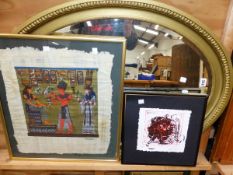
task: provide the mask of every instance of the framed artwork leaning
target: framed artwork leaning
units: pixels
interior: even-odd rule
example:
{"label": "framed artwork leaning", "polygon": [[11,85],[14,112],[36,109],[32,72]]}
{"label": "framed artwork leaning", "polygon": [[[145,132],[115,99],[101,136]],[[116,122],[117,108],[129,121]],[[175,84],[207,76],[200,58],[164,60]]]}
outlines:
{"label": "framed artwork leaning", "polygon": [[194,166],[196,163],[200,139],[200,135],[201,135],[207,100],[207,95],[199,95],[177,94],[145,92],[125,92],[125,101],[123,119],[122,150],[122,164],[145,164],[185,166]]}
{"label": "framed artwork leaning", "polygon": [[121,112],[123,88],[123,69],[125,58],[125,39],[118,37],[77,36],[7,35],[1,34],[0,39],[0,92],[2,115],[5,127],[11,158],[33,158],[78,159],[109,160],[118,160],[119,156],[119,148],[121,124]]}

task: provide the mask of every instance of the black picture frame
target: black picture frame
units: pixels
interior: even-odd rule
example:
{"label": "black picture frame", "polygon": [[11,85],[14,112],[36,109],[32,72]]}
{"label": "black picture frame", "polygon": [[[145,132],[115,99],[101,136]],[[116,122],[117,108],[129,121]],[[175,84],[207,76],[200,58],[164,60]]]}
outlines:
{"label": "black picture frame", "polygon": [[[195,166],[197,158],[199,145],[200,141],[200,137],[202,132],[203,121],[205,113],[207,101],[207,95],[202,95],[198,94],[194,95],[184,94],[177,94],[145,92],[133,92],[127,91],[124,95],[123,127],[122,138],[122,160],[121,160],[123,164],[143,164],[154,165],[189,166]],[[144,108],[145,110],[153,108],[155,113],[158,108],[162,111],[165,109],[182,110],[180,111],[187,110],[191,111],[189,121],[184,148],[182,152],[174,152],[173,153],[174,149],[169,151],[163,150],[164,151],[158,150],[159,148],[163,149],[165,144],[169,145],[170,140],[165,143],[160,143],[159,136],[155,136],[152,140],[148,135],[149,133],[148,124],[143,130],[139,130],[141,120],[139,118],[140,110]],[[150,144],[147,139],[152,142],[153,141],[154,146],[153,151],[147,150],[141,150],[138,146],[142,140],[139,141],[140,132],[145,132],[148,137],[146,139],[147,145],[146,143],[145,149]],[[164,140],[168,139],[162,135],[161,137],[165,138]],[[178,145],[179,143],[173,142]],[[156,117],[152,119],[157,119]],[[154,133],[156,133],[154,129]]]}

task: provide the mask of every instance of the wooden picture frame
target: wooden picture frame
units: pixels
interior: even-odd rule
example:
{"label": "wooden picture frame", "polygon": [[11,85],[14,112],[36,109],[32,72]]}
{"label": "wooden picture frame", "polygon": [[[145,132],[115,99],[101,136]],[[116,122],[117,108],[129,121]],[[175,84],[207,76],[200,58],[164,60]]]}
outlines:
{"label": "wooden picture frame", "polygon": [[[17,159],[37,159],[41,158],[58,159],[118,160],[119,156],[119,144],[121,125],[121,115],[123,79],[123,69],[125,57],[125,39],[120,37],[71,36],[47,36],[25,35],[14,35],[0,34],[0,53],[1,57],[0,62],[0,71],[1,75],[0,82],[1,90],[0,94],[1,100],[2,117],[5,125],[5,130],[9,148],[10,157]],[[82,74],[82,81],[78,83],[80,74]]]}

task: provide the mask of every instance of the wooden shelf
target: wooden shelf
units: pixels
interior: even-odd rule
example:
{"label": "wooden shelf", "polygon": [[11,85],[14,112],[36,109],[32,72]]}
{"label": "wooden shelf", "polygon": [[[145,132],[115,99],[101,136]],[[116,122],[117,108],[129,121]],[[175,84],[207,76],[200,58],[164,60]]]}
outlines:
{"label": "wooden shelf", "polygon": [[218,162],[214,162],[213,164],[216,170],[222,175],[232,175],[233,173],[233,165],[224,165]]}
{"label": "wooden shelf", "polygon": [[170,87],[179,86],[179,83],[175,81],[163,80],[124,80],[124,86],[127,87]]}
{"label": "wooden shelf", "polygon": [[0,170],[9,170],[36,171],[34,170],[42,171],[40,170],[47,171],[106,171],[161,171],[194,171],[209,170],[211,169],[211,165],[206,159],[203,154],[199,153],[197,163],[197,165],[193,167],[187,166],[160,166],[152,165],[154,166],[148,165],[123,165],[118,161],[76,161],[78,160],[72,161],[66,161],[40,160],[34,161],[36,160],[10,160],[8,154],[7,150],[0,150]]}

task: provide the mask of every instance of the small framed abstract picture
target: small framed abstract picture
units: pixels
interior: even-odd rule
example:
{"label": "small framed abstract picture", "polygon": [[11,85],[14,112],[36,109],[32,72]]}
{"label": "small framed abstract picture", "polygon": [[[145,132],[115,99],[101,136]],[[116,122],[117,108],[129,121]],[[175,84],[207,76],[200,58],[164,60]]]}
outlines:
{"label": "small framed abstract picture", "polygon": [[5,35],[0,35],[0,92],[2,115],[9,143],[9,150],[12,158],[48,158],[69,159],[118,160],[119,156],[120,135],[121,125],[121,111],[123,92],[123,72],[125,49],[125,39],[118,37],[66,36]]}
{"label": "small framed abstract picture", "polygon": [[204,118],[207,100],[207,96],[205,95],[160,94],[144,93],[135,93],[125,92],[125,100],[123,120],[122,147],[122,163],[127,164],[146,164],[194,166],[196,163],[201,132],[202,132],[203,118]]}

